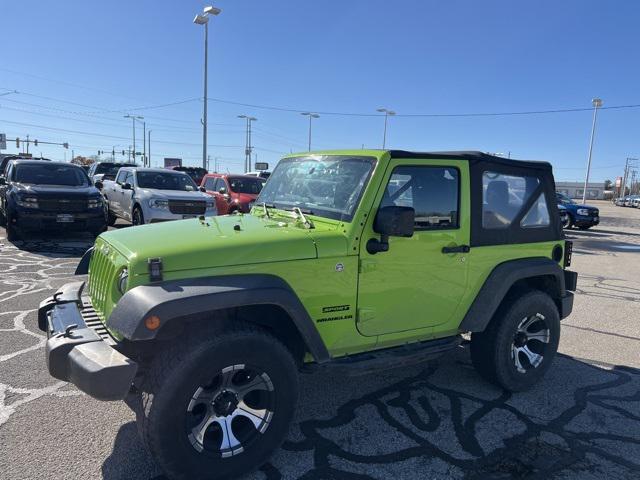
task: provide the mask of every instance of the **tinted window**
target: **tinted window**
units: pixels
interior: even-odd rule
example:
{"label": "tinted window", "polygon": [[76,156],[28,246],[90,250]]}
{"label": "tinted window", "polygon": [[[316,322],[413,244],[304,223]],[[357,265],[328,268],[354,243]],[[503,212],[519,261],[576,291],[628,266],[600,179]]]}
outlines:
{"label": "tinted window", "polygon": [[488,171],[483,173],[483,228],[490,229],[504,229],[509,227],[522,208],[524,204],[530,197],[539,184],[539,180],[535,177],[508,175]]}
{"label": "tinted window", "polygon": [[407,166],[395,168],[389,181],[380,206],[405,206],[415,208],[415,230],[458,228],[459,194],[459,171],[452,167]]}
{"label": "tinted window", "polygon": [[231,191],[236,193],[253,194],[259,194],[264,184],[264,180],[258,178],[236,177],[229,177],[228,180],[230,187]]}
{"label": "tinted window", "polygon": [[155,172],[150,172],[138,172],[137,175],[138,186],[141,188],[145,188],[165,190],[196,191],[197,187],[193,180],[187,175],[183,173]]}
{"label": "tinted window", "polygon": [[14,181],[27,184],[48,185],[75,186],[89,186],[89,180],[85,173],[81,168],[60,164],[55,164],[42,162],[41,164],[19,164],[15,166],[13,174]]}

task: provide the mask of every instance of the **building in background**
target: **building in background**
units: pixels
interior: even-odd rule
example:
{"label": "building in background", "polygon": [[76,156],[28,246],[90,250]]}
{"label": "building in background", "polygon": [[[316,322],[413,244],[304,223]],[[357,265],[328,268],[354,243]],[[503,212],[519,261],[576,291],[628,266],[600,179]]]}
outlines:
{"label": "building in background", "polygon": [[[573,199],[582,199],[584,190],[584,182],[556,182],[556,191],[561,193]],[[611,197],[612,192],[605,189],[604,183],[589,183],[587,188],[586,197],[587,200],[603,200]]]}

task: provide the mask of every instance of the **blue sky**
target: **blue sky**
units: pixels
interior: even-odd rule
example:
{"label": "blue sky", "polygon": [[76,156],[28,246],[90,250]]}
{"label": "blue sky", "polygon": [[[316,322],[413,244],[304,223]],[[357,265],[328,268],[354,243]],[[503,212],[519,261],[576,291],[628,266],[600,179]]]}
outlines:
{"label": "blue sky", "polygon": [[[221,0],[216,3],[224,12],[210,23],[209,97],[226,101],[303,110],[373,114],[382,105],[403,114],[506,112],[590,107],[592,96],[603,97],[606,107],[640,103],[637,21],[640,15],[640,2],[576,0],[523,2],[455,0],[446,1],[310,0]],[[21,92],[0,97],[0,130],[9,136],[70,143],[76,154],[89,155],[116,147],[117,151],[131,144],[131,122],[121,117],[127,110],[144,116],[152,135],[152,159],[155,164],[165,156],[179,156],[192,165],[201,163],[202,29],[191,22],[205,4],[195,0],[21,1],[0,0],[0,27],[4,45],[0,73],[0,88]],[[552,161],[558,180],[584,180],[592,112],[480,117],[394,117],[389,122],[388,147],[419,150],[474,150],[511,153],[513,157]],[[243,162],[244,126],[237,114],[256,115],[254,145],[259,160],[274,164],[282,153],[306,150],[307,122],[300,114],[211,101],[209,105],[209,154],[219,158],[222,169],[239,170]],[[599,181],[621,175],[626,156],[639,156],[640,108],[600,110],[593,159],[592,180]],[[383,118],[375,116],[341,116],[324,114],[314,122],[313,148],[380,148],[382,140]],[[61,160],[66,152],[62,148],[38,146],[36,152]],[[143,108],[181,101],[185,103],[165,107]],[[17,151],[11,143],[5,153]]]}

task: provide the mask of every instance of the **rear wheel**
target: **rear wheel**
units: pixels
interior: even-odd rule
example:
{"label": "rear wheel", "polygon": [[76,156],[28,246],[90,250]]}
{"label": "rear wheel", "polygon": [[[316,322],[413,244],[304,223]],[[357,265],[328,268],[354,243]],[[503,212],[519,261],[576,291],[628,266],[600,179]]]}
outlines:
{"label": "rear wheel", "polygon": [[140,207],[136,206],[133,211],[132,214],[132,223],[134,226],[139,225],[143,225],[144,223],[144,219],[142,211]]}
{"label": "rear wheel", "polygon": [[471,358],[475,368],[486,379],[510,391],[522,391],[530,388],[539,381],[550,366],[557,351],[560,333],[560,320],[556,305],[547,294],[536,290],[530,290],[515,294],[501,306],[485,331],[473,333],[471,337]]}
{"label": "rear wheel", "polygon": [[233,478],[259,468],[284,440],[295,408],[298,389],[296,365],[289,351],[276,339],[263,331],[248,325],[240,325],[229,331],[218,332],[207,340],[195,340],[158,356],[143,382],[140,395],[140,411],[136,413],[140,432],[147,447],[170,479]]}

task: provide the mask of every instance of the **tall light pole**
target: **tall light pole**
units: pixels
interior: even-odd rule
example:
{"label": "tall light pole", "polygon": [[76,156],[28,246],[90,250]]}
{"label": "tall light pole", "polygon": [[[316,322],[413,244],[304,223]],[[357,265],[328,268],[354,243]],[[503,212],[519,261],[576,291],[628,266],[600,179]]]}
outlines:
{"label": "tall light pole", "polygon": [[246,120],[245,145],[245,172],[251,171],[252,138],[251,122],[257,121],[257,118],[251,116],[243,115],[238,115],[238,118]]}
{"label": "tall light pole", "polygon": [[582,204],[586,204],[586,195],[588,184],[589,179],[593,145],[595,134],[596,123],[597,117],[597,112],[600,107],[602,107],[603,101],[599,98],[592,98],[593,112],[593,119],[590,140],[590,144],[589,148],[587,169],[586,174],[583,192]]}
{"label": "tall light pole", "polygon": [[132,119],[133,135],[133,161],[135,164],[136,158],[136,147],[135,128],[135,124],[136,120],[143,120],[144,118],[143,116],[139,116],[128,114],[123,117]]}
{"label": "tall light pole", "polygon": [[396,115],[396,112],[385,108],[380,108],[376,110],[381,113],[384,113],[384,129],[383,138],[382,149],[385,149],[386,145],[387,126],[388,118],[389,116],[393,116]]}
{"label": "tall light pole", "polygon": [[315,113],[309,112],[305,112],[301,113],[301,115],[310,117],[309,118],[308,137],[308,150],[311,151],[312,126],[312,119],[316,119],[320,117],[320,115]]}
{"label": "tall light pole", "polygon": [[221,9],[211,6],[206,6],[204,9],[202,14],[197,14],[193,21],[195,24],[204,25],[205,30],[204,41],[204,87],[203,110],[203,117],[202,121],[203,129],[203,145],[202,164],[203,168],[207,169],[207,117],[208,95],[207,89],[208,83],[208,24],[210,16],[216,16],[221,13]]}

